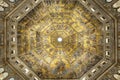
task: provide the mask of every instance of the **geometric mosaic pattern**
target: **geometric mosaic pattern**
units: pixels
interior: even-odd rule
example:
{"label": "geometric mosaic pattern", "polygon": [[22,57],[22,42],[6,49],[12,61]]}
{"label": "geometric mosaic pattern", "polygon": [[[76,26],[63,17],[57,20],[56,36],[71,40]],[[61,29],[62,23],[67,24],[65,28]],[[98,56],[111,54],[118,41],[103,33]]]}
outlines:
{"label": "geometric mosaic pattern", "polygon": [[47,79],[54,80],[58,79],[63,80],[61,79],[82,80],[120,80],[120,57],[119,52],[120,48],[119,39],[120,14],[119,7],[120,7],[119,0],[61,0],[5,0],[1,0],[0,3],[0,79],[3,80],[42,80]]}
{"label": "geometric mosaic pattern", "polygon": [[[103,38],[102,23],[101,23],[82,6],[81,5],[78,1],[72,1],[68,3],[65,4],[65,2],[59,1],[57,5],[55,2],[50,3],[44,2],[46,3],[41,3],[24,18],[17,24],[19,25],[17,29],[18,34],[18,43],[22,44],[18,47],[18,55],[19,55],[21,60],[22,60],[33,69],[36,74],[41,78],[69,78],[78,78],[94,65],[100,60],[101,60],[103,53]],[[46,5],[48,6],[44,6],[44,4]]]}

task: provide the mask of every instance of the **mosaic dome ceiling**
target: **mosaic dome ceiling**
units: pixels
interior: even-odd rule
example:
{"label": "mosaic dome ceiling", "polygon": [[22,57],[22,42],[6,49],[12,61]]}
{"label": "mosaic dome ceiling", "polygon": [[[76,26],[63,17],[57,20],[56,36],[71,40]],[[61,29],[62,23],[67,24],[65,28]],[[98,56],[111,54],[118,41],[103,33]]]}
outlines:
{"label": "mosaic dome ceiling", "polygon": [[119,32],[120,4],[120,0],[2,0],[0,3],[0,61],[0,80],[45,80],[47,79],[52,80],[56,80],[60,79],[61,80],[65,79],[69,80],[120,80],[120,66],[119,62],[120,58],[119,51]]}
{"label": "mosaic dome ceiling", "polygon": [[[22,44],[18,47],[18,54],[21,60],[22,60],[33,69],[36,74],[41,78],[78,78],[83,74],[91,67],[89,66],[95,65],[98,61],[102,59],[103,49],[103,44],[102,37],[103,39],[102,23],[95,18],[92,14],[81,5],[79,1],[65,2],[64,0],[62,1],[47,3],[48,2],[42,3],[41,3],[36,7],[25,17],[18,23],[18,43]],[[46,4],[46,6],[43,5]]]}

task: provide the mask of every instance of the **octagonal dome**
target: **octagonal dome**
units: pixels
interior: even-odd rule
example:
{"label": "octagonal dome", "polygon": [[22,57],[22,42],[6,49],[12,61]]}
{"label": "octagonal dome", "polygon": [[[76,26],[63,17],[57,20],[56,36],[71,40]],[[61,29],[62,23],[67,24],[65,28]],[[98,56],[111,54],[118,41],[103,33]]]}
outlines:
{"label": "octagonal dome", "polygon": [[[21,7],[12,14],[9,16],[9,20],[7,22],[7,29],[10,33],[11,34],[6,34],[10,37],[7,37],[11,39],[7,41],[9,44],[8,52],[7,57],[9,57],[10,63],[14,66],[14,61],[17,66],[16,68],[22,70],[21,73],[23,71],[27,78],[36,80],[43,79],[88,79],[93,77],[91,76],[99,75],[114,63],[114,46],[110,46],[110,45],[114,45],[114,43],[109,43],[115,40],[111,37],[114,37],[114,33],[109,33],[109,31],[114,32],[114,25],[112,25],[112,21],[110,17],[105,13],[101,14],[102,11],[99,7],[98,9],[94,8],[94,4],[92,1],[82,0],[48,0],[38,1],[40,0],[34,0],[31,2],[27,1],[25,2],[29,4],[27,5],[22,5],[26,7],[25,8],[21,8]],[[97,69],[102,69],[101,72]],[[103,67],[106,65],[108,67]],[[109,27],[112,26],[112,29]]]}
{"label": "octagonal dome", "polygon": [[[90,69],[94,65],[98,63],[102,58],[103,52],[103,45],[102,41],[103,37],[103,33],[102,28],[103,24],[86,9],[85,9],[83,5],[78,1],[65,2],[65,0],[63,0],[56,2],[52,1],[49,3],[46,2],[38,4],[37,6],[18,23],[17,34],[18,32],[18,54],[19,58],[33,70],[40,78],[44,79],[49,78],[53,78],[57,79],[59,78],[66,79],[73,78],[77,79],[79,78]],[[58,38],[60,37],[62,38],[62,42],[58,42],[57,38]]]}

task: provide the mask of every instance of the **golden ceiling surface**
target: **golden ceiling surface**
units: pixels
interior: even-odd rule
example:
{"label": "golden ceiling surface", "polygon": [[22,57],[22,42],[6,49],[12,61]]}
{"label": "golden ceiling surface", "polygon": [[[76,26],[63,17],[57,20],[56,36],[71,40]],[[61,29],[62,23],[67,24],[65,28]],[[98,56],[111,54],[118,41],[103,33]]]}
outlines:
{"label": "golden ceiling surface", "polygon": [[120,80],[120,39],[120,0],[0,0],[0,80],[47,80],[45,79],[52,80]]}
{"label": "golden ceiling surface", "polygon": [[18,33],[19,33],[18,38],[18,43],[21,43],[22,45],[18,47],[19,54],[20,59],[24,61],[40,78],[64,78],[62,79],[69,78],[78,78],[94,65],[102,58],[103,48],[102,40],[103,36],[102,31],[102,26],[100,22],[77,1],[73,1],[65,4],[65,0],[61,0],[57,2],[58,3],[52,2],[50,4],[46,2],[45,3],[41,3],[24,18],[19,22]]}

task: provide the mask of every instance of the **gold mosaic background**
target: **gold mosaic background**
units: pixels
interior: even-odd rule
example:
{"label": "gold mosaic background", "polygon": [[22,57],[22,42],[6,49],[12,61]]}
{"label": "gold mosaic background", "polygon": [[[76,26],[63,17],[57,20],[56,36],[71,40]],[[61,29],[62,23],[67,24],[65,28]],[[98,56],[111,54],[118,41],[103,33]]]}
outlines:
{"label": "gold mosaic background", "polygon": [[[79,78],[93,66],[99,61],[102,59],[103,51],[103,36],[102,23],[101,23],[86,9],[77,1],[71,1],[68,2],[64,0],[59,0],[61,1],[47,3],[47,0],[46,2],[42,2],[24,18],[19,22],[19,27],[16,29],[18,30],[17,35],[18,39],[18,43],[21,43],[21,45],[18,45],[18,50],[19,56],[24,62],[26,64],[41,78],[43,79],[50,78],[64,78],[62,79],[69,78]],[[60,37],[61,41],[58,40]]]}

